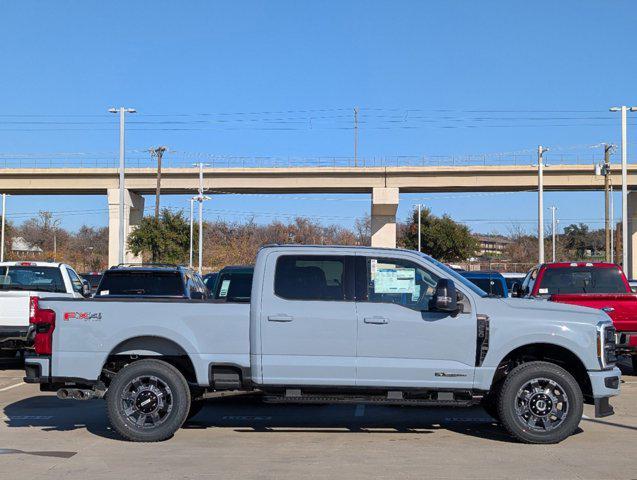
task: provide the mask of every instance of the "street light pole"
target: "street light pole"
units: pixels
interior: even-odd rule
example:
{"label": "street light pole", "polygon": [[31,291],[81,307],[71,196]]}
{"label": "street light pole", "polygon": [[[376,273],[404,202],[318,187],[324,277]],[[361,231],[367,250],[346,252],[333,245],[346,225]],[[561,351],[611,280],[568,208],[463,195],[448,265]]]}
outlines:
{"label": "street light pole", "polygon": [[119,240],[118,263],[124,263],[125,249],[125,205],[124,207],[125,199],[125,113],[136,113],[136,109],[121,107],[117,109],[113,108],[108,109],[110,113],[119,113]]}
{"label": "street light pole", "polygon": [[633,273],[628,264],[628,214],[627,197],[628,197],[627,182],[627,111],[637,111],[637,107],[632,107],[623,106],[619,107],[611,107],[609,110],[613,112],[621,111],[621,139],[622,183],[622,267],[628,278],[632,278]]}
{"label": "street light pole", "polygon": [[543,161],[543,154],[549,149],[538,145],[538,160],[537,164],[538,174],[538,258],[540,264],[544,263],[545,256],[544,251],[544,232],[543,199],[543,170],[544,166]]}
{"label": "street light pole", "polygon": [[6,200],[7,194],[3,192],[2,197],[2,217],[1,222],[0,245],[0,262],[4,261],[5,236],[6,211]]}
{"label": "street light pole", "polygon": [[198,271],[199,275],[202,275],[203,247],[203,202],[211,198],[203,195],[204,191],[203,172],[204,163],[200,162],[200,163],[194,165],[199,165],[199,194],[195,197],[199,203],[198,213],[199,215],[198,248]]}

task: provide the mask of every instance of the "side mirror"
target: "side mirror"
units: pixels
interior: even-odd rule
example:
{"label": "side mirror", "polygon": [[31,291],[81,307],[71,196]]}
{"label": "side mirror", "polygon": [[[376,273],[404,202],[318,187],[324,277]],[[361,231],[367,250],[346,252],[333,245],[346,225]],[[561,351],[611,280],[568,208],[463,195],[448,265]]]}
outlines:
{"label": "side mirror", "polygon": [[511,290],[512,293],[511,294],[512,297],[521,297],[522,295],[522,289],[520,283],[516,282],[514,283],[513,284]]}
{"label": "side mirror", "polygon": [[458,296],[454,282],[452,280],[443,278],[438,281],[434,295],[432,299],[433,303],[432,307],[435,310],[447,312],[458,312]]}
{"label": "side mirror", "polygon": [[81,292],[82,296],[87,297],[87,298],[91,296],[91,288],[89,283],[87,282],[89,281],[84,280],[82,283]]}

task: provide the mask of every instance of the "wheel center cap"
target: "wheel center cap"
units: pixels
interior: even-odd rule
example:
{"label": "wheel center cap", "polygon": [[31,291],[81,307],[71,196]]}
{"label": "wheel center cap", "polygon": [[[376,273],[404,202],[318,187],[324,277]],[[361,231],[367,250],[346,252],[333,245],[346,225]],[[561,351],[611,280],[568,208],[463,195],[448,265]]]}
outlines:
{"label": "wheel center cap", "polygon": [[153,412],[157,408],[158,402],[158,398],[156,394],[151,391],[146,390],[139,393],[135,401],[135,405],[137,409],[143,413],[147,414]]}
{"label": "wheel center cap", "polygon": [[538,416],[544,416],[549,414],[553,407],[553,403],[549,396],[545,394],[540,394],[533,396],[529,403],[530,408],[533,413]]}

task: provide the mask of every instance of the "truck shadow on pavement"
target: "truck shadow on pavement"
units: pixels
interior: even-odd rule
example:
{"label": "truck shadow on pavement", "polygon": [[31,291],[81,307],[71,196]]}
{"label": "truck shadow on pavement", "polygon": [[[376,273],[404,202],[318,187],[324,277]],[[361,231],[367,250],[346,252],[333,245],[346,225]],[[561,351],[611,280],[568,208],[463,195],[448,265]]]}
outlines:
{"label": "truck shadow on pavement", "polygon": [[[480,408],[427,408],[366,405],[286,405],[264,403],[258,398],[234,398],[207,400],[204,409],[184,425],[184,429],[230,428],[234,433],[321,433],[394,434],[419,435],[434,434],[438,431],[449,431],[493,441],[515,442],[502,427],[498,425]],[[4,408],[4,421],[10,428],[35,427],[48,432],[61,432],[84,429],[98,436],[111,439],[122,439],[109,427],[104,400],[83,401],[61,400],[51,395],[40,395],[15,401]]]}

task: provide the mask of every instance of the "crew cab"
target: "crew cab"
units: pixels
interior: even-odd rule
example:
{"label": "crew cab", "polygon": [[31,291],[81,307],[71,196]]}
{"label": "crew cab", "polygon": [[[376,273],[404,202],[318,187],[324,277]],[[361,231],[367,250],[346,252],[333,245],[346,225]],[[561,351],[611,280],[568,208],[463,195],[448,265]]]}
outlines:
{"label": "crew cab", "polygon": [[607,313],[613,321],[617,334],[617,353],[632,357],[633,372],[637,372],[637,295],[633,291],[621,268],[617,264],[600,262],[563,262],[538,265],[530,270],[522,284],[520,294],[533,298],[541,298],[556,302],[600,309]]}
{"label": "crew cab", "polygon": [[608,399],[620,392],[620,371],[615,365],[615,331],[608,316],[600,310],[522,299],[493,298],[450,268],[428,256],[409,250],[360,247],[274,246],[263,247],[257,255],[250,302],[153,298],[35,299],[31,320],[36,329],[35,356],[25,359],[26,383],[39,383],[42,391],[57,391],[58,398],[105,398],[110,422],[119,435],[133,441],[157,441],[167,439],[201,408],[203,398],[224,390],[262,393],[264,401],[288,403],[365,403],[416,406],[467,406],[480,404],[516,438],[526,443],[555,443],[574,433],[581,419],[584,403],[594,404],[596,417],[614,413]]}
{"label": "crew cab", "polygon": [[87,282],[83,281],[71,266],[59,263],[23,261],[0,262],[0,353],[4,356],[13,356],[28,345],[29,313],[30,297],[47,297],[52,296],[59,297],[80,298],[90,295],[90,288]]}

